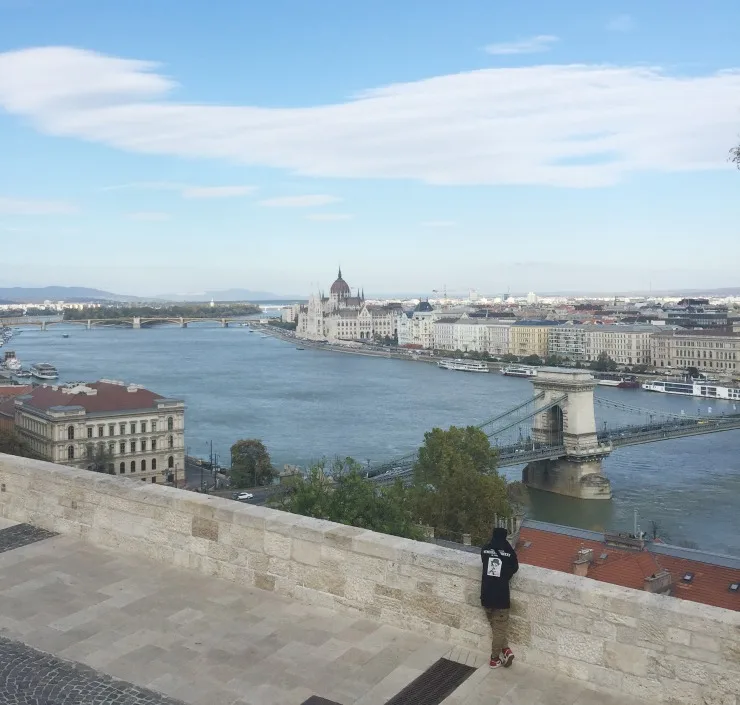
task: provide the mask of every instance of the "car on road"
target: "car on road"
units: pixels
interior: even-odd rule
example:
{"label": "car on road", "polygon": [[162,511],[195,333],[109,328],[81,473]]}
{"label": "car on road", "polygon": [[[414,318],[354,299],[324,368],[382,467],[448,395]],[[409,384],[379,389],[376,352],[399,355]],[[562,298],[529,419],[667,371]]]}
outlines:
{"label": "car on road", "polygon": [[238,501],[247,501],[254,498],[254,494],[247,492],[241,492],[237,493],[234,493],[233,498]]}

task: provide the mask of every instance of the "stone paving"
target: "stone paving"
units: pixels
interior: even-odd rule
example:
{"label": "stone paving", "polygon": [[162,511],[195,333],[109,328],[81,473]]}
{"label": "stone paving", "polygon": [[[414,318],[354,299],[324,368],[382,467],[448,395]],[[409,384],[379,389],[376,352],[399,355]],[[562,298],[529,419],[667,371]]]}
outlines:
{"label": "stone paving", "polygon": [[[15,681],[0,674],[0,703],[140,705],[170,704],[179,700],[190,705],[300,705],[314,695],[345,705],[383,705],[442,656],[478,668],[443,705],[634,705],[632,701],[591,690],[584,684],[517,663],[510,669],[489,670],[485,654],[463,649],[354,615],[342,614],[181,569],[172,568],[135,556],[102,549],[66,536],[56,536],[0,553],[0,658],[12,664]],[[1,689],[16,682],[35,688],[39,698],[25,700]],[[39,665],[33,672],[23,668],[22,657]]]}

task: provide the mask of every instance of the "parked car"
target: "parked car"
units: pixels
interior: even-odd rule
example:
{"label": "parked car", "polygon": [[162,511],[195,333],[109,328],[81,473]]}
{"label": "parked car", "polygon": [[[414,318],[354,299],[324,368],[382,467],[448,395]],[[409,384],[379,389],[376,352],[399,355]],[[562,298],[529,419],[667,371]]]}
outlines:
{"label": "parked car", "polygon": [[236,497],[234,498],[240,501],[246,501],[251,499],[255,496],[251,493],[247,492],[239,492],[241,493],[236,493]]}

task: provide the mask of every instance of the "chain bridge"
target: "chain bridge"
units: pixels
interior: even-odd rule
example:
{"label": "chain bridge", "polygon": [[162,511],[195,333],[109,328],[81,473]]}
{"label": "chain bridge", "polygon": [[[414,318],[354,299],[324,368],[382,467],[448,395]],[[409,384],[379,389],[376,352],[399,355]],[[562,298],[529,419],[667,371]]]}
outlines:
{"label": "chain bridge", "polygon": [[[611,499],[611,484],[602,469],[602,459],[619,447],[649,443],[690,436],[740,429],[740,413],[696,416],[638,408],[618,401],[594,397],[597,381],[586,371],[541,367],[533,381],[534,393],[530,399],[477,425],[484,431],[499,454],[499,467],[525,465],[522,476],[523,483],[530,487],[583,499]],[[371,467],[368,475],[375,483],[388,484],[399,478],[406,482],[411,482],[417,452]],[[623,416],[632,418],[634,423],[600,429],[596,428],[595,407],[596,403],[619,410]]]}

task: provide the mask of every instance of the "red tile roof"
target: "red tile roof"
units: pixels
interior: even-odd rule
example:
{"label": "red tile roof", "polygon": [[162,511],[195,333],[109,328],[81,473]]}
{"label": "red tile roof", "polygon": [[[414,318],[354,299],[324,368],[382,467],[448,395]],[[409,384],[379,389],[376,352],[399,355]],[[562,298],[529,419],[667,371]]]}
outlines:
{"label": "red tile roof", "polygon": [[4,400],[29,393],[32,389],[32,385],[8,385],[6,386],[0,386],[0,400]]}
{"label": "red tile roof", "polygon": [[44,411],[56,406],[81,406],[89,413],[112,412],[156,408],[156,401],[164,397],[148,390],[138,387],[133,391],[129,391],[127,385],[107,382],[95,382],[84,385],[97,390],[97,394],[78,393],[73,394],[63,391],[62,387],[48,385],[36,386],[30,393],[30,399],[23,399],[24,405]]}
{"label": "red tile roof", "polygon": [[[573,572],[573,562],[579,549],[592,549],[594,561],[589,567],[588,578],[626,587],[642,590],[645,578],[662,570],[670,572],[673,579],[672,596],[740,612],[740,594],[729,592],[729,584],[740,582],[740,570],[694,560],[643,551],[632,551],[611,546],[601,542],[523,526],[520,531],[517,552],[520,562],[536,566],[569,573]],[[689,583],[683,582],[681,577],[688,572],[694,573],[694,579]],[[604,560],[599,557],[603,554],[608,554]],[[532,544],[525,548],[526,541]]]}

